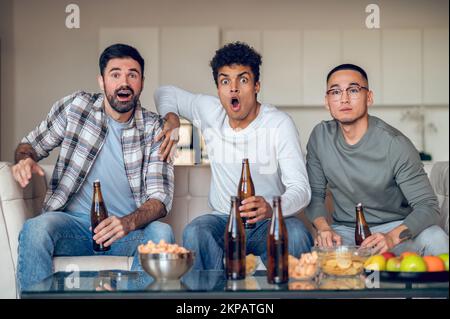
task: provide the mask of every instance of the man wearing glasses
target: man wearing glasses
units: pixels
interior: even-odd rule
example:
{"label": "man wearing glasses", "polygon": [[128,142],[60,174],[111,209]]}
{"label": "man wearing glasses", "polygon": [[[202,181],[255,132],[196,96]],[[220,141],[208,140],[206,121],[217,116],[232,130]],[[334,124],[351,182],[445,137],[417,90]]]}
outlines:
{"label": "man wearing glasses", "polygon": [[[417,151],[409,139],[400,132],[380,119],[368,114],[368,108],[373,102],[373,93],[369,88],[367,73],[361,68],[352,64],[343,64],[332,69],[327,76],[327,89],[325,99],[325,104],[334,120],[323,121],[314,128],[307,146],[307,169],[312,191],[311,203],[306,210],[307,215],[317,229],[315,244],[322,247],[330,247],[334,245],[355,245],[355,207],[357,203],[363,203],[365,216],[372,234],[363,241],[361,246],[372,248],[374,253],[381,253],[389,251],[399,254],[405,251],[414,251],[426,255],[435,255],[449,252],[449,239],[445,232],[436,224],[439,216],[438,201],[430,184]],[[331,193],[334,203],[333,222],[331,226],[326,219],[325,198],[327,187]]]}

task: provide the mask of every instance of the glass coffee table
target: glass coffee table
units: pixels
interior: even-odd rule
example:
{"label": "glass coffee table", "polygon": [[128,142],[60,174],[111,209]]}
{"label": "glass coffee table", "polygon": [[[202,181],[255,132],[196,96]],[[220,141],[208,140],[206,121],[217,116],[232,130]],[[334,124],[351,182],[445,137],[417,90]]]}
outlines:
{"label": "glass coffee table", "polygon": [[382,280],[374,274],[365,276],[347,277],[342,278],[330,277],[321,274],[313,281],[291,281],[283,285],[272,285],[267,283],[266,272],[262,270],[256,271],[254,275],[240,281],[227,281],[223,271],[190,271],[179,280],[175,281],[161,282],[156,281],[144,272],[116,271],[112,270],[93,272],[58,272],[27,290],[22,292],[21,298],[133,298],[168,299],[240,299],[259,298],[263,299],[340,298],[449,298],[449,280],[438,282],[388,281]]}

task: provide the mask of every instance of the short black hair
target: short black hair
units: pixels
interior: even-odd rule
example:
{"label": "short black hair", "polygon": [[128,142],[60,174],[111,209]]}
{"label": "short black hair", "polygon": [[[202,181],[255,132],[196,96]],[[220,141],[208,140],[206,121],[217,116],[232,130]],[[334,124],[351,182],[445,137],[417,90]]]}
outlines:
{"label": "short black hair", "polygon": [[226,66],[230,66],[234,64],[246,66],[250,66],[255,78],[255,83],[259,81],[260,73],[260,66],[262,63],[262,57],[256,50],[245,43],[237,41],[232,43],[227,44],[215,52],[215,56],[213,58],[210,62],[211,67],[214,80],[218,87],[218,71],[220,67]]}
{"label": "short black hair", "polygon": [[130,58],[138,62],[141,68],[142,73],[141,75],[142,79],[144,75],[144,60],[138,51],[134,47],[124,44],[119,43],[111,45],[104,50],[99,58],[99,62],[100,72],[103,77],[104,73],[109,60],[116,58]]}
{"label": "short black hair", "polygon": [[338,66],[337,66],[330,71],[327,76],[327,84],[331,75],[338,71],[343,70],[353,70],[359,72],[367,82],[368,84],[368,77],[366,72],[360,67],[356,65],[352,64],[342,64]]}

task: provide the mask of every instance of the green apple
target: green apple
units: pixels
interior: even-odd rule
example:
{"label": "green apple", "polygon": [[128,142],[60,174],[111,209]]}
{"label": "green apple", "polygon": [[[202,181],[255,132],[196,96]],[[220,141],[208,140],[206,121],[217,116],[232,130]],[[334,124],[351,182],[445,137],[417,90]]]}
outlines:
{"label": "green apple", "polygon": [[391,257],[393,258],[389,258],[386,264],[386,269],[387,271],[398,272],[400,271],[401,263],[402,259],[399,257]]}
{"label": "green apple", "polygon": [[449,254],[447,253],[443,253],[445,254],[441,254],[437,256],[442,259],[444,262],[446,271],[449,271]]}
{"label": "green apple", "polygon": [[407,256],[406,256],[402,259],[400,267],[400,271],[405,272],[425,272],[427,271],[427,267],[425,262],[424,261],[421,256],[415,255],[409,255]]}
{"label": "green apple", "polygon": [[381,255],[374,255],[370,257],[369,257],[364,264],[364,268],[368,270],[382,271],[386,270],[386,259]]}

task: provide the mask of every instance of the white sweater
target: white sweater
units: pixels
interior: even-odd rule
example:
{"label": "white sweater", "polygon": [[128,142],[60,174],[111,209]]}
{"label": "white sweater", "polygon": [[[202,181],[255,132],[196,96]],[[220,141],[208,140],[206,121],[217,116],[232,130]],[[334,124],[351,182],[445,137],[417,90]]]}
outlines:
{"label": "white sweater", "polygon": [[215,213],[228,214],[230,210],[230,196],[237,196],[243,158],[248,158],[256,195],[261,196],[272,206],[272,197],[281,195],[283,215],[287,216],[295,214],[308,205],[311,197],[311,192],[303,155],[301,150],[298,132],[296,127],[289,115],[268,104],[262,104],[258,115],[246,128],[236,132],[230,127],[228,117],[225,110],[217,97],[191,93],[172,86],[162,86],[154,93],[155,104],[159,113],[163,116],[170,112],[177,114],[187,119],[200,129],[205,140],[208,156],[210,161],[212,176],[209,197],[209,204]]}

